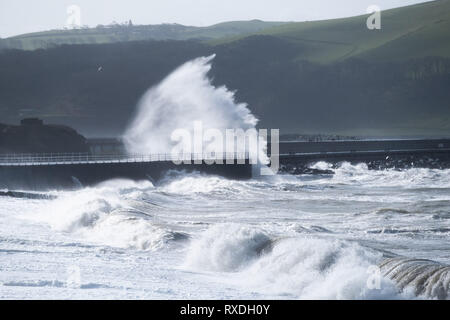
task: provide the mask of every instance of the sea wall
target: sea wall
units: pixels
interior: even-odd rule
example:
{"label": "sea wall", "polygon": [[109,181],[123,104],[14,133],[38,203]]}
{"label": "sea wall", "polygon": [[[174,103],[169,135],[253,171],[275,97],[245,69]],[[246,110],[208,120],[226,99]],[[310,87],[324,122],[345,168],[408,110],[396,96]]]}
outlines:
{"label": "sea wall", "polygon": [[75,188],[86,186],[94,185],[103,181],[122,178],[136,180],[150,180],[156,183],[172,170],[188,172],[197,172],[218,175],[234,179],[249,179],[252,175],[252,167],[249,163],[228,165],[226,164],[183,164],[177,165],[170,161],[155,161],[153,162],[106,163],[76,164],[40,165],[18,166],[0,166],[0,189],[41,190]]}

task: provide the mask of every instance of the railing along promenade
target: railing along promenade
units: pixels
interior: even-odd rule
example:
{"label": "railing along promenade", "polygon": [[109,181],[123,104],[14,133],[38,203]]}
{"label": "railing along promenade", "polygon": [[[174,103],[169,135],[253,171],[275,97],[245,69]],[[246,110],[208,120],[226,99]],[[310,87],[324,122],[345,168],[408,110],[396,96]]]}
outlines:
{"label": "railing along promenade", "polygon": [[174,162],[201,161],[213,161],[222,160],[224,163],[230,159],[244,162],[249,159],[249,153],[226,153],[180,154],[122,154],[104,155],[84,153],[47,153],[45,154],[6,154],[0,155],[0,166],[22,166],[45,165],[87,164],[102,163],[126,163],[141,162],[170,161]]}

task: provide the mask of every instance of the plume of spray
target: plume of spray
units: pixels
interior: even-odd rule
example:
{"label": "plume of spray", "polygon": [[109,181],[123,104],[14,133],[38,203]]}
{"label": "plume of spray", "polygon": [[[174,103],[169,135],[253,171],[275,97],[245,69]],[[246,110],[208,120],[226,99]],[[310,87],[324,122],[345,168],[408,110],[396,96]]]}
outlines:
{"label": "plume of spray", "polygon": [[[201,122],[204,130],[213,129],[221,131],[225,137],[225,129],[241,129],[245,131],[255,128],[258,120],[250,111],[246,103],[237,103],[233,92],[229,90],[224,86],[214,87],[208,77],[208,73],[211,68],[211,63],[215,55],[200,57],[185,63],[176,69],[158,84],[147,91],[138,103],[136,116],[127,129],[124,135],[124,140],[127,152],[144,154],[153,153],[170,153],[172,149],[177,143],[171,140],[171,136],[174,130],[183,129],[193,133],[195,122]],[[265,159],[265,148],[259,147],[260,159]],[[203,150],[207,147],[208,143],[215,143],[211,141],[203,141]]]}

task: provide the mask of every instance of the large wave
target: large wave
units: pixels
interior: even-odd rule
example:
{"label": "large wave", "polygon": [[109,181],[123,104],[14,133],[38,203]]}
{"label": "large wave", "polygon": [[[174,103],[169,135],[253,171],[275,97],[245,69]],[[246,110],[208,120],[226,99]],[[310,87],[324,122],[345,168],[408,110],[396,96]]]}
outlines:
{"label": "large wave", "polygon": [[193,241],[186,255],[186,268],[202,271],[227,272],[227,281],[246,288],[250,287],[254,290],[260,291],[270,295],[304,299],[398,299],[415,297],[407,289],[401,294],[393,282],[387,278],[381,278],[379,287],[373,288],[367,285],[370,275],[370,269],[382,260],[382,253],[362,246],[354,242],[306,237],[290,237],[272,238],[263,231],[250,226],[231,224],[215,225],[204,232],[200,237]]}
{"label": "large wave", "polygon": [[[172,133],[182,128],[194,136],[194,122],[200,122],[204,131],[210,129],[219,130],[225,138],[225,129],[240,129],[245,130],[254,129],[258,121],[250,111],[245,103],[236,103],[233,91],[229,91],[225,86],[214,87],[208,77],[214,55],[207,57],[201,57],[188,62],[176,69],[156,86],[149,89],[140,100],[135,118],[130,124],[124,135],[124,140],[128,153],[171,153],[172,149],[178,143],[172,140]],[[218,142],[201,136],[203,147],[202,153],[212,149],[224,152],[234,152],[221,147],[226,142],[222,140],[216,149],[213,145]],[[251,151],[243,149],[237,152]],[[265,154],[261,149],[261,155]]]}

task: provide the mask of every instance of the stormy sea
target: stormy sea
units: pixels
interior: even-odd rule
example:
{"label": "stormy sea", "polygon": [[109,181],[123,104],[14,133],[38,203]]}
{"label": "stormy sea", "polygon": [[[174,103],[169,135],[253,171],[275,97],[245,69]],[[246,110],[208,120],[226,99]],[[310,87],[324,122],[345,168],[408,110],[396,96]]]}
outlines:
{"label": "stormy sea", "polygon": [[[73,191],[47,192],[57,199],[0,198],[0,298],[66,298],[175,299],[363,299],[448,298],[450,251],[450,170],[418,169],[373,171],[364,166],[344,163],[333,175],[297,176],[282,175],[246,181],[235,181],[213,176],[173,172],[155,186],[151,182],[109,181],[95,187]],[[377,272],[375,266],[379,267],[381,279],[375,279]]]}
{"label": "stormy sea", "polygon": [[[74,190],[52,190],[20,196],[4,190],[0,200],[0,299],[303,299],[445,299],[449,298],[450,266],[450,170],[421,168],[370,170],[366,164],[315,162],[309,166],[327,173],[318,174],[258,176],[242,181],[194,172],[170,171],[159,181],[110,180],[92,187],[80,186]],[[182,66],[145,94],[139,103],[136,117],[124,135],[129,152],[161,152],[168,149],[170,131],[200,119],[212,128],[252,128],[258,123],[245,104],[236,103],[232,92],[224,87],[215,88],[207,77],[213,56],[194,60]]]}

